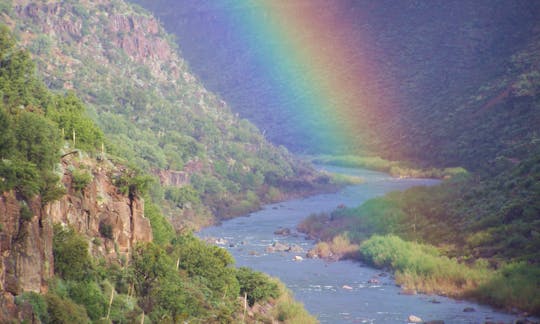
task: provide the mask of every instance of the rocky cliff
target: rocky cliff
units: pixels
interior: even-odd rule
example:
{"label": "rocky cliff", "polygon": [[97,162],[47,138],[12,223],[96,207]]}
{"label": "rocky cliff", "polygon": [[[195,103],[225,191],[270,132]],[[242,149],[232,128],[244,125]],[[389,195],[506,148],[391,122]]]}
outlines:
{"label": "rocky cliff", "polygon": [[[53,243],[53,224],[59,223],[63,226],[69,226],[88,238],[89,250],[95,257],[107,259],[111,261],[120,260],[123,256],[127,257],[136,243],[152,241],[152,231],[149,220],[144,216],[144,201],[135,195],[123,194],[118,187],[114,185],[114,179],[122,173],[122,167],[116,166],[107,160],[97,161],[93,159],[68,156],[63,158],[59,167],[66,192],[59,200],[42,206],[40,197],[35,197],[28,205],[15,191],[5,192],[0,195],[0,279],[0,287],[3,293],[0,297],[0,308],[3,312],[0,318],[18,318],[17,312],[25,310],[15,307],[14,297],[26,291],[45,293],[47,289],[47,282],[54,274]],[[86,170],[92,179],[81,189],[76,188],[74,178],[75,170]]]}
{"label": "rocky cliff", "polygon": [[[115,178],[120,175],[121,170],[108,161],[97,162],[87,159],[76,161],[71,160],[67,157],[62,160],[62,168],[64,172],[62,181],[69,192],[59,200],[45,206],[45,212],[51,219],[53,223],[60,223],[71,227],[90,238],[101,237],[104,244],[92,244],[92,251],[94,255],[112,258],[128,254],[135,243],[140,242],[148,242],[152,240],[152,232],[149,220],[144,215],[144,201],[137,196],[121,193],[118,187],[113,184]],[[73,187],[73,168],[82,169],[91,174],[92,179],[81,191]]]}
{"label": "rocky cliff", "polygon": [[[23,37],[23,42],[31,43],[36,41],[35,32],[57,39],[65,44],[76,43],[79,49],[90,50],[88,54],[105,64],[108,59],[114,60],[116,50],[120,49],[133,60],[149,67],[153,75],[164,81],[170,76],[173,82],[178,76],[179,67],[184,64],[174,53],[174,49],[164,37],[158,21],[153,17],[124,11],[119,13],[111,7],[110,1],[98,1],[79,5],[75,8],[59,2],[41,2],[18,0],[14,2],[13,11],[17,18],[26,20],[34,26],[33,30],[25,30],[26,37]],[[74,60],[60,48],[55,51],[58,60],[50,66],[60,63],[69,68],[82,64],[80,60]],[[96,29],[106,33],[108,38],[107,44],[100,44],[101,40],[97,36]],[[103,15],[91,15],[100,10],[109,10],[114,13]],[[66,82],[70,83],[75,74],[71,74],[64,76]],[[168,62],[167,66],[163,66],[162,62]]]}

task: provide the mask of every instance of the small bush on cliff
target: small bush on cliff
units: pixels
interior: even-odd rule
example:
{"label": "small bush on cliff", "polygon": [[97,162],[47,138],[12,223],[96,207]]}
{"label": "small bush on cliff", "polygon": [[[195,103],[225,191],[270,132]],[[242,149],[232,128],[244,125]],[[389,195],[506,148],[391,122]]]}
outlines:
{"label": "small bush on cliff", "polygon": [[72,182],[73,188],[77,191],[81,191],[87,187],[88,185],[92,180],[92,175],[86,171],[85,170],[75,169],[72,173]]}
{"label": "small bush on cliff", "polygon": [[90,273],[92,269],[92,264],[90,256],[88,252],[88,243],[85,238],[70,228],[64,228],[59,224],[55,224],[54,227],[53,248],[53,252],[55,268],[55,273],[66,280],[81,280],[87,277]]}
{"label": "small bush on cliff", "polygon": [[186,206],[186,204],[200,204],[200,197],[198,192],[190,185],[187,185],[180,188],[170,187],[166,188],[165,194],[165,198],[174,202],[182,207]]}
{"label": "small bush on cliff", "polygon": [[26,201],[22,201],[20,204],[20,218],[24,221],[30,221],[33,217],[34,216]]}
{"label": "small bush on cliff", "polygon": [[99,233],[104,237],[108,239],[113,239],[113,230],[112,225],[103,221],[102,220],[99,224]]}
{"label": "small bush on cliff", "polygon": [[114,183],[118,188],[121,193],[125,195],[133,195],[144,196],[155,179],[141,171],[134,166],[130,168],[125,170],[115,179]]}
{"label": "small bush on cliff", "polygon": [[49,316],[47,310],[47,304],[44,296],[34,292],[24,292],[24,293],[16,297],[15,303],[18,305],[26,304],[26,303],[30,305],[35,316],[43,323],[49,323]]}

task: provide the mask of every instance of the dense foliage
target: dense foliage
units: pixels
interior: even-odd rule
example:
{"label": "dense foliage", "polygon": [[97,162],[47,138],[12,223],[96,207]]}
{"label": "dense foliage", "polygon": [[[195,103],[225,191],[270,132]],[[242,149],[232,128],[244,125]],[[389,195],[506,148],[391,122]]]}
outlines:
{"label": "dense foliage", "polygon": [[[160,245],[153,243],[138,244],[134,250],[130,260],[121,266],[89,257],[87,239],[69,228],[63,228],[58,225],[55,229],[54,245],[55,267],[57,278],[53,283],[49,293],[44,296],[26,293],[19,297],[19,303],[28,302],[37,316],[45,323],[69,323],[76,320],[99,322],[107,319],[117,323],[127,323],[141,320],[141,316],[145,316],[153,322],[201,321],[207,323],[234,322],[239,315],[242,305],[238,299],[241,292],[247,294],[251,307],[257,302],[266,302],[274,299],[285,298],[295,307],[294,313],[283,315],[285,319],[300,316],[307,316],[301,305],[291,300],[289,295],[271,279],[265,275],[245,268],[234,269],[232,257],[226,250],[203,242],[191,235],[176,236],[170,243]],[[278,299],[276,304],[284,307]]]}
{"label": "dense foliage", "polygon": [[[91,119],[87,117],[82,102],[72,94],[55,94],[48,91],[43,83],[35,74],[35,66],[27,51],[20,49],[8,29],[4,25],[0,29],[0,139],[0,192],[14,189],[27,200],[39,194],[43,203],[57,199],[65,191],[58,184],[59,178],[54,172],[55,165],[59,160],[61,151],[63,147],[62,132],[76,133],[77,141],[69,143],[71,148],[82,148],[92,151],[102,144],[103,135]],[[65,134],[66,139],[71,138]]]}

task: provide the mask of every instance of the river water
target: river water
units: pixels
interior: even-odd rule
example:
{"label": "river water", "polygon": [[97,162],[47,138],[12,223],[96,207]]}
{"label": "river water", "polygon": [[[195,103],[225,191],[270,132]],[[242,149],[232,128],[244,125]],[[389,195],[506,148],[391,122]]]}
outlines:
{"label": "river water", "polygon": [[[310,214],[334,210],[338,205],[357,206],[368,199],[382,195],[390,191],[403,190],[409,187],[422,185],[427,186],[436,184],[438,180],[424,179],[397,179],[383,173],[359,169],[325,167],[331,171],[359,176],[365,180],[362,184],[347,187],[337,193],[317,195],[305,198],[265,206],[261,211],[227,221],[220,225],[203,229],[198,235],[202,238],[223,238],[221,244],[235,257],[237,267],[246,266],[279,278],[292,290],[296,298],[302,302],[308,311],[318,317],[321,323],[407,323],[408,315],[416,315],[425,321],[432,320],[442,320],[446,323],[483,323],[487,321],[510,323],[516,316],[498,312],[489,307],[432,295],[402,295],[391,275],[357,262],[348,261],[328,262],[318,259],[305,259],[301,261],[294,261],[296,255],[304,257],[306,253],[267,253],[266,248],[275,242],[300,245],[306,252],[315,244],[294,230],[299,222]],[[273,233],[280,228],[290,228],[294,235],[280,236]],[[463,312],[466,307],[474,307],[474,312]],[[378,283],[367,282],[376,276]]]}

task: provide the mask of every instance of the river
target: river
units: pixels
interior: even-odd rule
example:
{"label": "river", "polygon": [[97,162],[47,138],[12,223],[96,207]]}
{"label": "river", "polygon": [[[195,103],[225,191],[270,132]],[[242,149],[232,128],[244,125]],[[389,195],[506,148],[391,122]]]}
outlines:
{"label": "river", "polygon": [[[359,169],[324,167],[330,171],[359,176],[366,180],[361,184],[347,187],[336,193],[318,195],[265,206],[261,211],[227,221],[220,225],[203,229],[198,235],[203,238],[223,238],[226,242],[220,242],[235,258],[237,267],[246,266],[279,278],[292,290],[296,298],[302,302],[308,311],[318,317],[321,323],[407,323],[408,315],[416,315],[425,321],[432,320],[442,320],[446,323],[457,323],[512,322],[515,316],[496,311],[489,307],[432,295],[402,295],[390,274],[381,274],[381,271],[356,262],[349,261],[329,262],[318,259],[293,260],[296,255],[304,257],[305,253],[267,253],[265,249],[274,242],[300,245],[306,251],[313,247],[314,242],[295,232],[296,225],[309,214],[334,210],[338,205],[357,206],[368,199],[382,195],[390,191],[403,190],[409,187],[422,185],[427,186],[436,184],[438,180],[424,179],[397,179],[383,173]],[[294,235],[282,236],[273,234],[279,228],[290,228]],[[378,279],[378,283],[367,283],[373,277]],[[474,308],[473,312],[463,312],[468,307]]]}

